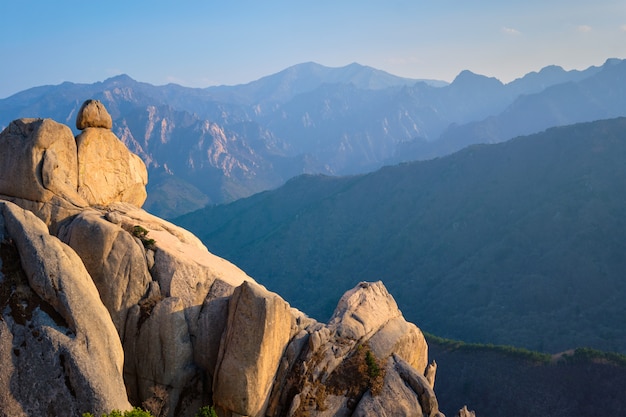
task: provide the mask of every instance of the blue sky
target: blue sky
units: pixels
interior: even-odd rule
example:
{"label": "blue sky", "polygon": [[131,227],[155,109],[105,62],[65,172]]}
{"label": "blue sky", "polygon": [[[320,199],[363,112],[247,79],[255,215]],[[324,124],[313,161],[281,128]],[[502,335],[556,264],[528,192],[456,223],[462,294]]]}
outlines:
{"label": "blue sky", "polygon": [[313,61],[334,68],[356,62],[406,77],[451,80],[465,68],[506,82],[554,63],[568,69],[581,69],[601,64],[609,57],[626,58],[626,2],[622,0],[526,0],[522,1],[462,0],[383,0],[247,1],[149,0],[104,1],[0,0],[0,99],[30,87],[67,81],[90,83],[124,73],[137,80],[159,85],[171,82],[194,87],[246,83],[299,63]]}

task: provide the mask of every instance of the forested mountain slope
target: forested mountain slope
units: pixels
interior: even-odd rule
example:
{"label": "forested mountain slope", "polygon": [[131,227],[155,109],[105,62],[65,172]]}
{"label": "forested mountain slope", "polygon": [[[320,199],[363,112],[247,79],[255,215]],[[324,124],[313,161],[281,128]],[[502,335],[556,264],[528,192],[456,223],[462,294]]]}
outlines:
{"label": "forested mountain slope", "polygon": [[236,263],[250,274],[285,296],[292,304],[320,318],[328,317],[341,290],[361,280],[383,279],[409,320],[419,321],[427,332],[467,341],[506,344],[553,352],[580,346],[626,352],[626,306],[623,302],[626,290],[626,119],[621,118],[550,129],[546,132],[494,145],[474,145],[448,157],[387,167],[370,174],[348,177],[302,176],[288,182],[285,186],[225,205],[209,207],[180,218],[176,222],[196,233],[214,252]]}

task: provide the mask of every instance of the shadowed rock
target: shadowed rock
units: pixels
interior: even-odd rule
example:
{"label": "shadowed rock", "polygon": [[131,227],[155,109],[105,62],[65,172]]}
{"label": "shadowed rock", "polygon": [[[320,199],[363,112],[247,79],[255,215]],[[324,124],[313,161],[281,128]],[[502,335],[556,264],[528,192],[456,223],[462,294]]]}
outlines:
{"label": "shadowed rock", "polygon": [[130,409],[122,378],[123,351],[120,341],[107,311],[101,301],[97,290],[79,258],[70,248],[48,233],[47,227],[31,213],[11,203],[0,201],[0,254],[2,258],[2,270],[0,276],[0,361],[2,368],[0,383],[0,414],[8,416],[79,415],[86,411],[92,411],[99,415],[112,409]]}

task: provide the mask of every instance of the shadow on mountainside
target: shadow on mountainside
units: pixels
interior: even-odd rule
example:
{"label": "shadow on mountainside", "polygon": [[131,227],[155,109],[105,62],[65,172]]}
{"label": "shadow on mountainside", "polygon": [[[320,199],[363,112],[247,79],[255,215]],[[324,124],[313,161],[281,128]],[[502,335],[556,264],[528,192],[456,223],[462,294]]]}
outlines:
{"label": "shadow on mountainside", "polygon": [[[427,335],[430,357],[438,363],[437,381],[435,387],[440,404],[470,403],[479,417],[524,417],[538,415],[561,417],[600,415],[617,416],[626,414],[626,404],[623,399],[626,392],[626,357],[582,349],[554,356],[525,352],[512,348],[468,344],[446,340]],[[453,415],[454,409],[442,407],[442,411],[447,415]]]}

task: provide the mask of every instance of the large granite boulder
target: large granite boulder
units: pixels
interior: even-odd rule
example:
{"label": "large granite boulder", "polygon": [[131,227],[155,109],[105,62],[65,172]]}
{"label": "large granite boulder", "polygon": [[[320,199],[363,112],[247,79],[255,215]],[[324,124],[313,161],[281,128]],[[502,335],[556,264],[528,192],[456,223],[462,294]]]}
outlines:
{"label": "large granite boulder", "polygon": [[76,120],[76,128],[79,130],[83,130],[87,128],[95,128],[112,129],[112,118],[103,104],[98,100],[93,100],[91,99],[84,102],[78,112]]}
{"label": "large granite boulder", "polygon": [[58,233],[59,238],[73,248],[81,258],[98,289],[102,300],[107,308],[120,335],[123,336],[128,312],[146,294],[151,278],[145,256],[145,250],[142,243],[120,225],[108,221],[102,213],[92,209],[87,209],[62,224]]}
{"label": "large granite boulder", "polygon": [[59,415],[78,416],[85,412],[107,413],[114,409],[130,409],[122,377],[123,353],[121,343],[108,313],[101,301],[97,290],[80,259],[70,248],[48,233],[47,226],[32,214],[8,202],[0,201],[0,252],[2,269],[0,275],[0,360],[2,367],[0,382],[0,414],[8,416],[36,416]]}
{"label": "large granite boulder", "polygon": [[[157,416],[193,416],[203,403],[211,402],[212,383],[217,353],[228,318],[228,302],[236,287],[247,281],[255,281],[229,262],[210,253],[198,239],[187,231],[127,203],[114,203],[105,208],[88,210],[61,228],[61,236],[81,254],[85,244],[85,262],[105,300],[116,301],[104,304],[112,307],[111,316],[117,316],[125,353],[124,374],[127,389],[131,403],[149,408]],[[134,287],[134,297],[118,298],[133,292]]]}
{"label": "large granite boulder", "polygon": [[20,119],[12,122],[0,134],[0,197],[13,202],[35,213],[54,230],[57,223],[77,213],[89,204],[78,193],[78,169],[76,145],[71,129],[50,119]]}
{"label": "large granite boulder", "polygon": [[[295,351],[289,360],[286,354],[277,379],[281,382],[280,389],[275,389],[270,400],[270,415],[305,415],[328,416],[344,415],[375,416],[384,415],[381,410],[388,410],[392,415],[439,416],[438,407],[427,394],[433,391],[423,373],[427,363],[427,345],[421,331],[414,325],[405,321],[394,300],[381,282],[370,283],[362,282],[343,296],[328,324],[303,322],[304,337],[295,337],[287,348],[286,352]],[[417,383],[408,384],[414,380],[406,376],[408,372],[405,368],[412,370],[409,376],[422,375],[418,382],[425,382],[425,387]]]}
{"label": "large granite boulder", "polygon": [[69,200],[75,204],[86,206],[85,201],[78,196],[78,169],[76,143],[69,127],[58,123],[50,119],[21,119],[11,122],[7,128],[0,133],[0,194],[16,197],[39,202],[48,202],[55,196]]}
{"label": "large granite boulder", "polygon": [[295,324],[288,304],[275,294],[269,292],[256,284],[245,282],[234,291],[230,299],[228,320],[221,342],[216,372],[213,384],[214,388],[213,400],[217,406],[239,415],[252,416],[260,416],[264,415],[273,381],[285,348],[291,337],[292,324]]}
{"label": "large granite boulder", "polygon": [[394,299],[389,293],[382,282],[378,281],[374,283],[363,282],[345,293],[340,300],[336,309],[327,326],[340,337],[356,341],[368,340],[370,347],[378,357],[386,358],[394,353],[400,356],[416,369],[423,373],[428,363],[428,347],[422,332],[414,324],[406,322]]}
{"label": "large granite boulder", "polygon": [[144,163],[138,156],[129,151],[123,143],[109,129],[94,127],[88,127],[76,137],[78,161],[78,193],[91,205],[100,205],[105,206],[115,202],[127,202],[139,207],[144,204],[146,197],[147,171]]}
{"label": "large granite boulder", "polygon": [[127,202],[140,208],[146,198],[147,170],[142,160],[130,151],[111,131],[111,118],[101,102],[89,100],[81,108],[75,124],[84,131],[75,138],[69,128],[50,119],[21,119],[13,121],[0,134],[0,196],[33,212],[55,231],[58,224],[89,206],[106,206],[118,202]]}

